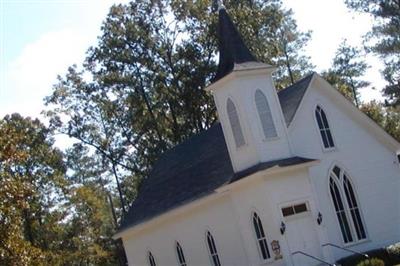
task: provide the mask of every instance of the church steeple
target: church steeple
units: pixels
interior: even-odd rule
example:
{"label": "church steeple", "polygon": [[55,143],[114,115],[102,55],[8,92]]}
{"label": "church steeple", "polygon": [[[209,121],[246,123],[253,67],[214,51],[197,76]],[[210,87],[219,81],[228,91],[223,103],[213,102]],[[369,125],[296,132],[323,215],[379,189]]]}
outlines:
{"label": "church steeple", "polygon": [[273,85],[272,74],[276,67],[258,61],[245,44],[237,29],[221,3],[221,0],[215,0],[214,7],[219,13],[218,37],[220,50],[218,71],[213,82],[205,89],[213,94],[215,104],[222,127],[234,171],[239,172],[260,163],[290,157],[291,153],[286,126],[277,93]]}
{"label": "church steeple", "polygon": [[219,52],[219,63],[217,73],[215,77],[214,82],[220,79],[234,70],[235,64],[239,64],[247,62],[257,62],[257,60],[245,44],[241,36],[222,4],[219,4],[218,10],[219,14],[218,30]]}

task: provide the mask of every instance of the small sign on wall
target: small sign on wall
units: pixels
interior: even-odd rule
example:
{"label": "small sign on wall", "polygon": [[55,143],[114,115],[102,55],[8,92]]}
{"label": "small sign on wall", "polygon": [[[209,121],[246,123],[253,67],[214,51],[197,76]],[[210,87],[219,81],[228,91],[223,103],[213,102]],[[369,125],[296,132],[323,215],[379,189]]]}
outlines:
{"label": "small sign on wall", "polygon": [[273,240],[271,243],[271,247],[273,252],[275,256],[275,260],[283,259],[282,258],[280,245],[278,240]]}

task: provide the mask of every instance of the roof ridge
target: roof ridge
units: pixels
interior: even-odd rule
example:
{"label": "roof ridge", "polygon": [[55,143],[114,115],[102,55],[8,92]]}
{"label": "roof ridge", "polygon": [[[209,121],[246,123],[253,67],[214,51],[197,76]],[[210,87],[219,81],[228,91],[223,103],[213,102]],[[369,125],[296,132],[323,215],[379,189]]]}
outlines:
{"label": "roof ridge", "polygon": [[287,126],[289,126],[293,119],[309,85],[313,78],[316,73],[314,72],[310,74],[299,80],[293,84],[281,90],[277,93],[285,119]]}
{"label": "roof ridge", "polygon": [[316,73],[317,74],[314,70],[313,72],[305,76],[299,80],[288,86],[278,91],[278,94],[292,88],[293,87],[294,87],[300,83],[303,82],[308,79],[313,77]]}

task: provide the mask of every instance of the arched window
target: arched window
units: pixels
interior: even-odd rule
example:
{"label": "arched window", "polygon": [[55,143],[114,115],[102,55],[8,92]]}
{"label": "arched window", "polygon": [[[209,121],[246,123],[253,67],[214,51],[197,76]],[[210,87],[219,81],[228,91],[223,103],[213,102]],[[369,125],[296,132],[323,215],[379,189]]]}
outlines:
{"label": "arched window", "polygon": [[211,261],[213,265],[214,266],[221,266],[220,260],[218,254],[214,239],[212,235],[208,230],[206,233],[206,237],[209,253]]}
{"label": "arched window", "polygon": [[236,107],[231,99],[227,99],[227,112],[232,131],[236,146],[236,147],[240,147],[244,145],[245,143],[244,137],[240,123],[240,122]]}
{"label": "arched window", "polygon": [[361,212],[357,202],[355,192],[348,176],[347,173],[337,166],[335,166],[330,174],[330,179],[329,183],[330,187],[330,192],[334,206],[336,214],[340,227],[344,243],[348,243],[361,240],[366,238],[366,234],[365,229],[361,216]]}
{"label": "arched window", "polygon": [[332,136],[327,118],[325,113],[321,107],[317,105],[315,112],[315,114],[317,122],[320,132],[324,147],[324,148],[328,149],[334,147],[334,142]]}
{"label": "arched window", "polygon": [[149,265],[152,266],[156,266],[156,263],[154,257],[150,251],[148,253],[148,257]]}
{"label": "arched window", "polygon": [[257,239],[257,243],[260,251],[261,258],[264,260],[266,260],[270,258],[270,253],[268,247],[267,239],[266,238],[261,220],[259,216],[254,211],[252,219],[253,221],[253,225],[255,233]]}
{"label": "arched window", "polygon": [[176,241],[176,249],[178,261],[178,265],[180,266],[184,266],[188,265],[186,263],[185,257],[181,246],[178,241],[177,243]]}
{"label": "arched window", "polygon": [[258,113],[263,130],[264,136],[266,139],[276,137],[277,135],[276,129],[273,120],[271,111],[266,97],[262,91],[258,89],[255,94],[255,101]]}

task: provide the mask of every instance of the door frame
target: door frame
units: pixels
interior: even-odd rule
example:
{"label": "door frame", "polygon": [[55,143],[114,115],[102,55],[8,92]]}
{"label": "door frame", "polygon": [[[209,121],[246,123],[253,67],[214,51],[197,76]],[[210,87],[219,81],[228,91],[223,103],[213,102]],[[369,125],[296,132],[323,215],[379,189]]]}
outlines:
{"label": "door frame", "polygon": [[[320,246],[320,252],[322,256],[322,259],[324,259],[324,254],[322,246],[321,232],[319,226],[316,221],[316,207],[314,203],[313,199],[310,195],[305,197],[298,198],[288,201],[286,201],[278,203],[277,206],[279,214],[280,221],[279,225],[280,227],[281,222],[284,222],[286,226],[286,220],[282,212],[282,208],[299,204],[304,203],[306,204],[308,211],[312,218],[313,224],[315,226],[315,230]],[[293,260],[292,249],[291,251],[290,247],[287,235],[286,237],[287,231],[285,231],[285,233],[281,236],[284,240],[287,247],[287,249],[289,253],[290,261],[291,265],[296,265]],[[304,214],[299,214],[299,218]]]}

